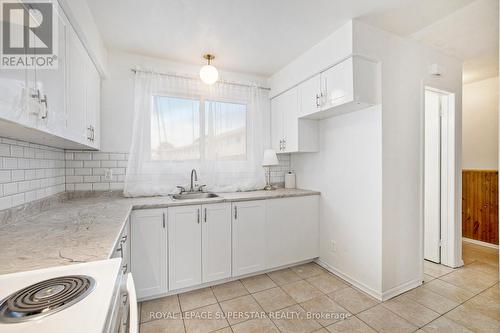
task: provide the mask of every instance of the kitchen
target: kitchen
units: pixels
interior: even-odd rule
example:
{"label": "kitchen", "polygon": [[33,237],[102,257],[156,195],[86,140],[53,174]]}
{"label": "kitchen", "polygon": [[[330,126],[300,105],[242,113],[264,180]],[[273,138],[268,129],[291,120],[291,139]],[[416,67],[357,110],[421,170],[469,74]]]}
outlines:
{"label": "kitchen", "polygon": [[[383,1],[377,5],[361,1],[326,4],[320,20],[304,1],[294,1],[287,6],[280,1],[202,3],[195,1],[59,1],[2,1],[5,33],[2,56],[10,54],[24,61],[30,54],[57,60],[33,66],[2,61],[0,84],[0,311],[0,332],[166,332],[266,332],[361,331],[400,332],[453,330],[496,331],[500,319],[468,307],[498,290],[498,263],[476,268],[490,275],[479,278],[478,291],[459,301],[435,290],[423,296],[436,281],[430,281],[429,267],[451,274],[476,270],[464,264],[456,245],[462,234],[450,232],[448,257],[442,257],[441,265],[424,262],[423,208],[423,87],[431,87],[454,94],[454,106],[450,114],[450,156],[460,159],[461,139],[462,61],[411,38],[404,38],[377,26],[376,12],[409,7],[409,1]],[[457,184],[449,199],[450,219],[460,221],[460,162],[450,164],[450,183]],[[439,276],[434,279],[459,293],[462,287]],[[458,8],[451,0],[439,14],[444,17]],[[331,19],[327,13],[338,6],[343,9]],[[40,27],[50,21],[50,39]],[[264,25],[248,28],[255,18],[261,19]],[[297,28],[292,22],[303,15],[304,23]],[[462,308],[473,312],[462,316]]]}

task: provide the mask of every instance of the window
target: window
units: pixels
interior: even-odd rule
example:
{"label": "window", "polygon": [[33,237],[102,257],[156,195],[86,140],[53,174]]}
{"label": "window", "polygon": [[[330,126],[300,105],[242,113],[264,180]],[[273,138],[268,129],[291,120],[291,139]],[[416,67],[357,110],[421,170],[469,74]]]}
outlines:
{"label": "window", "polygon": [[247,136],[246,130],[247,108],[246,104],[225,102],[210,100],[160,96],[154,96],[154,106],[151,119],[151,160],[185,161],[190,160],[246,160]]}

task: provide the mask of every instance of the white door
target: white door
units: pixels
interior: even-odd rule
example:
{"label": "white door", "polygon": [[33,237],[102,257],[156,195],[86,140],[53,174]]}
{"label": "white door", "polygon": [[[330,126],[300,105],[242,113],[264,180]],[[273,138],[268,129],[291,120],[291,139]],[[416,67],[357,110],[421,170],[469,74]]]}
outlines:
{"label": "white door", "polygon": [[272,99],[271,102],[271,145],[273,149],[277,152],[283,151],[283,144],[284,134],[283,130],[284,124],[283,125],[284,120],[283,115],[282,99],[279,96]]}
{"label": "white door", "polygon": [[73,29],[68,28],[68,57],[67,61],[68,79],[68,85],[67,89],[68,95],[68,106],[66,115],[67,123],[66,125],[67,137],[81,143],[87,143],[89,134],[86,131],[85,120],[86,104],[86,59],[88,56],[84,47]]}
{"label": "white door", "polygon": [[257,201],[236,202],[232,204],[233,263],[233,277],[239,276],[252,273],[266,269],[266,200],[259,200]]}
{"label": "white door", "polygon": [[292,198],[274,199],[267,201],[267,258],[268,268],[272,268],[315,258],[319,256],[319,196],[309,196]]}
{"label": "white door", "polygon": [[321,87],[320,74],[318,74],[299,85],[300,105],[298,112],[298,117],[306,116],[314,113],[320,110],[321,95]]}
{"label": "white door", "polygon": [[424,140],[425,144],[424,173],[424,258],[433,262],[440,263],[441,216],[441,153],[442,142],[441,137],[442,133],[441,114],[442,107],[441,100],[442,94],[431,90],[425,90],[425,136]]}
{"label": "white door", "polygon": [[230,277],[231,275],[231,203],[221,203],[219,204],[208,204],[202,206],[202,257],[203,283],[205,283]]}
{"label": "white door", "polygon": [[169,258],[169,289],[174,290],[191,286],[201,284],[201,265],[201,206],[180,206],[178,207],[172,207],[168,209],[168,236]]}
{"label": "white door", "polygon": [[353,58],[351,57],[329,69],[321,74],[322,88],[322,111],[333,107],[353,100],[354,87],[353,74]]}
{"label": "white door", "polygon": [[156,209],[149,209],[147,210],[137,210],[132,212],[131,223],[131,270],[134,277],[138,297],[139,299],[161,295],[167,292],[167,251],[166,210]]}

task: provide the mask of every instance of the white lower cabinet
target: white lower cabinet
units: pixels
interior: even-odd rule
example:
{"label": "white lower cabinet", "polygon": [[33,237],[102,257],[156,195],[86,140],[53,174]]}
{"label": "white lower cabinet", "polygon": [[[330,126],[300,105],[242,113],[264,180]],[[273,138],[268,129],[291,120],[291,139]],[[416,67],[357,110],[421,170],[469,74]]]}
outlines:
{"label": "white lower cabinet", "polygon": [[140,299],[162,295],[168,291],[167,286],[167,240],[166,217],[167,209],[148,209],[144,210],[136,210],[132,212],[131,221],[131,269],[134,279],[137,296]]}
{"label": "white lower cabinet", "polygon": [[273,268],[315,258],[319,256],[319,195],[301,197],[285,198],[267,200],[267,260],[268,268]]}
{"label": "white lower cabinet", "polygon": [[202,277],[203,283],[209,282],[231,277],[231,203],[221,203],[219,204],[202,205],[202,212],[203,220],[202,227]]}
{"label": "white lower cabinet", "polygon": [[266,200],[259,200],[255,201],[234,202],[232,205],[232,213],[233,264],[232,271],[234,277],[252,273],[266,269]]}
{"label": "white lower cabinet", "polygon": [[169,289],[174,290],[193,286],[201,283],[201,206],[181,206],[177,207],[172,207],[168,209],[168,236],[169,258],[168,267],[169,265]]}

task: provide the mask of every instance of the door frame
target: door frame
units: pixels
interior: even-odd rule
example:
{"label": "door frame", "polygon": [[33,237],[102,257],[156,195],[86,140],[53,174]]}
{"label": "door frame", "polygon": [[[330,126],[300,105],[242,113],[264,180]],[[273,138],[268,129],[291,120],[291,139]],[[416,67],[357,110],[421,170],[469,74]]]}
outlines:
{"label": "door frame", "polygon": [[421,246],[422,264],[424,260],[424,227],[425,217],[424,213],[425,191],[425,167],[425,91],[427,90],[439,93],[445,96],[447,104],[446,116],[441,119],[446,122],[441,125],[442,132],[441,137],[442,142],[441,159],[441,247],[440,252],[441,264],[452,267],[458,267],[463,266],[461,246],[462,231],[461,226],[461,214],[459,214],[457,205],[459,205],[461,189],[456,186],[462,182],[457,182],[457,163],[461,163],[456,157],[461,155],[456,150],[456,104],[455,99],[457,95],[453,92],[447,91],[423,84],[422,87],[421,111],[422,109],[421,130],[421,152],[422,156],[421,163]]}

